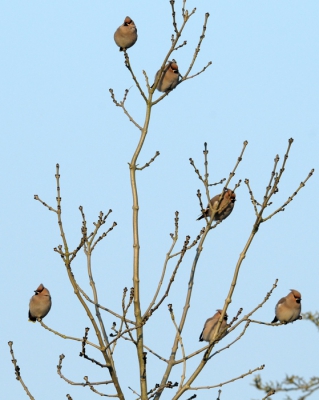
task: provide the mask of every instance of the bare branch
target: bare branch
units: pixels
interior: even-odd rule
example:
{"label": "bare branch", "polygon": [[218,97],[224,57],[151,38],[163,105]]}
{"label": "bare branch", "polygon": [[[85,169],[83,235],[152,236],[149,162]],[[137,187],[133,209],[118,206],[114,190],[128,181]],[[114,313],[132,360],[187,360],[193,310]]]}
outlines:
{"label": "bare branch", "polygon": [[[190,305],[191,297],[194,283],[194,279],[197,265],[200,255],[203,249],[203,244],[209,231],[210,231],[210,226],[206,225],[204,232],[199,242],[193,262],[191,267],[190,276],[188,284],[188,288],[181,318],[179,325],[179,332],[182,332]],[[207,362],[209,354],[213,347],[213,344],[205,354],[207,355],[204,357],[195,371],[183,386],[180,390],[178,390],[173,399],[176,400],[188,389],[199,373]],[[175,359],[178,346],[179,342],[177,334],[175,337],[174,342],[171,351],[171,356],[168,365],[161,381],[161,385],[165,384],[175,363]],[[248,143],[246,140],[243,145],[243,148],[232,171],[228,180],[227,184],[229,183],[237,168],[242,158],[243,153]],[[226,312],[226,307],[224,307],[221,318],[220,318],[216,332],[216,337],[219,333],[222,320]],[[160,390],[156,398],[158,399],[161,394]]]}
{"label": "bare branch", "polygon": [[192,158],[189,158],[190,163],[193,167],[195,172],[198,176],[199,179],[204,183],[205,181],[201,175],[199,171],[196,167],[194,162]]}
{"label": "bare branch", "polygon": [[312,169],[305,180],[301,182],[298,188],[293,194],[293,195],[289,197],[287,201],[280,207],[271,214],[262,220],[262,222],[264,222],[271,218],[276,214],[281,211],[284,211],[286,206],[289,204],[298,193],[305,185],[306,182],[310,179],[314,172],[314,169]]}
{"label": "bare branch", "polygon": [[154,162],[154,161],[156,158],[157,157],[161,154],[160,153],[159,151],[156,151],[155,155],[152,159],[151,157],[151,160],[142,167],[138,168],[135,169],[138,170],[143,170],[144,168],[149,167],[152,162]]}
{"label": "bare branch", "polygon": [[39,201],[43,205],[49,209],[49,211],[53,211],[53,212],[57,213],[57,210],[56,210],[50,206],[40,199],[38,195],[34,195],[34,199]]}
{"label": "bare branch", "polygon": [[22,378],[20,372],[20,368],[17,364],[17,359],[15,359],[13,349],[13,342],[9,340],[8,344],[10,348],[10,352],[12,359],[13,360],[11,360],[14,366],[14,367],[16,378],[21,384],[26,393],[31,400],[34,400],[34,398],[29,391]]}
{"label": "bare branch", "polygon": [[[111,310],[99,304],[96,304],[99,308],[104,310],[105,311],[109,312],[109,313],[122,320],[123,318],[124,317]],[[79,291],[80,291],[87,301],[92,302],[90,303],[95,304],[93,300],[89,298],[89,297],[83,290],[83,289],[78,286]],[[135,322],[127,319],[125,320],[131,324],[135,325]]]}
{"label": "bare branch", "polygon": [[125,59],[125,66],[127,67],[131,74],[132,78],[135,83],[137,87],[140,92],[141,95],[145,101],[146,102],[147,102],[147,98],[144,93],[132,69],[129,58],[128,54],[125,48],[123,51]]}
{"label": "bare branch", "polygon": [[[205,34],[208,20],[209,16],[209,13],[206,13],[205,16],[202,33],[200,36],[200,38],[197,46],[195,49],[194,53],[193,58],[187,71],[183,78],[185,81],[188,76],[193,67],[197,57],[199,53],[202,42],[205,37]],[[212,63],[210,62],[204,69],[202,72]]]}
{"label": "bare branch", "polygon": [[[149,346],[143,345],[143,349],[144,348],[147,350],[162,361],[166,362],[167,364],[168,362],[168,360],[158,354],[148,347]],[[127,337],[126,337],[123,335],[122,337],[123,339],[128,341],[132,341],[131,338]]]}
{"label": "bare branch", "polygon": [[174,218],[175,224],[175,234],[170,234],[170,235],[172,239],[172,243],[170,248],[166,256],[163,267],[161,276],[156,290],[153,298],[146,310],[143,316],[143,320],[147,315],[149,315],[150,311],[154,305],[158,296],[160,290],[162,286],[166,272],[166,267],[167,269],[168,262],[171,256],[171,254],[175,246],[178,239],[178,230],[179,214],[177,210],[175,213],[175,220]]}
{"label": "bare branch", "polygon": [[183,369],[179,386],[179,388],[181,388],[185,379],[186,375],[186,359],[184,347],[183,343],[182,338],[175,320],[175,317],[173,311],[172,304],[168,304],[168,309],[170,313],[172,321],[176,330],[176,334],[178,335],[180,345],[182,354],[183,368]]}
{"label": "bare branch", "polygon": [[255,199],[249,183],[249,179],[246,178],[244,181],[244,182],[247,186],[251,199],[251,201],[253,205],[255,212],[255,214],[258,218],[258,214],[257,205],[261,206],[262,205],[255,200]]}
{"label": "bare branch", "polygon": [[114,104],[118,107],[122,108],[124,113],[129,119],[141,132],[142,128],[134,119],[129,113],[127,110],[125,106],[125,102],[127,98],[128,92],[129,94],[129,89],[127,89],[125,90],[123,100],[120,102],[118,102],[115,98],[114,91],[110,87],[109,91]]}
{"label": "bare branch", "polygon": [[173,25],[175,33],[178,34],[178,30],[175,17],[176,15],[174,6],[175,2],[174,0],[170,0],[171,7],[172,9],[172,13]]}
{"label": "bare branch", "polygon": [[227,178],[222,178],[219,182],[208,184],[208,186],[215,186],[223,183],[226,179]]}
{"label": "bare branch", "polygon": [[230,348],[233,344],[240,340],[241,338],[245,333],[251,321],[249,320],[248,320],[245,325],[244,329],[243,330],[237,338],[232,342],[228,344],[228,345],[212,354],[209,358],[210,359],[221,352],[225,350]]}
{"label": "bare branch", "polygon": [[[182,15],[185,20],[186,14],[185,16],[185,11],[186,1],[188,0],[183,0],[182,11]],[[187,9],[186,12],[188,12]]]}
{"label": "bare branch", "polygon": [[89,329],[88,327],[86,328],[85,329],[85,334],[82,341],[82,350],[79,354],[80,357],[83,357],[88,360],[97,365],[98,365],[103,368],[108,367],[104,364],[102,364],[94,359],[87,356],[86,353],[86,349],[85,347],[87,342]]}
{"label": "bare branch", "polygon": [[[237,323],[230,329],[229,328],[229,332],[233,331],[238,326],[243,322],[245,321],[249,321],[255,323],[260,323],[257,321],[251,320],[250,317],[252,315],[267,302],[270,297],[277,286],[278,280],[279,279],[276,279],[271,289],[266,295],[262,302],[256,306],[253,310],[246,315]],[[265,323],[259,322],[262,324],[269,325],[266,323]],[[281,324],[277,324],[278,327]],[[268,324],[270,325],[274,325],[275,324]]]}
{"label": "bare branch", "polygon": [[150,311],[150,315],[154,313],[153,312],[157,310],[164,300],[168,295],[172,284],[174,281],[177,271],[179,267],[182,262],[184,256],[187,250],[188,244],[189,244],[190,236],[186,236],[186,239],[184,243],[183,249],[182,249],[180,257],[173,272],[167,287],[166,291],[161,299]]}
{"label": "bare branch", "polygon": [[186,44],[187,46],[187,41],[185,40],[182,44],[174,48],[174,51],[176,51],[181,48],[185,46]]}
{"label": "bare branch", "polygon": [[[195,246],[198,242],[203,234],[205,230],[205,228],[202,228],[198,236],[193,241],[188,247],[187,245],[187,250],[188,250]],[[170,259],[175,257],[181,254],[182,250],[169,256]]]}
{"label": "bare branch", "polygon": [[248,144],[248,142],[246,139],[243,143],[243,147],[235,165],[232,171],[229,175],[229,177],[227,181],[226,180],[225,188],[227,188],[231,180],[235,175],[235,171],[236,171],[239,165],[242,160],[243,155]]}
{"label": "bare branch", "polygon": [[204,68],[195,74],[191,76],[189,76],[183,80],[188,80],[193,78],[201,74],[211,65],[212,65],[212,63],[210,60],[205,67],[202,67]]}
{"label": "bare branch", "polygon": [[140,397],[140,395],[134,390],[130,387],[128,387],[133,393]]}
{"label": "bare branch", "polygon": [[66,355],[62,354],[59,357],[59,362],[57,368],[57,372],[60,377],[64,380],[71,385],[78,386],[83,386],[83,387],[91,385],[100,385],[104,384],[105,385],[110,384],[113,382],[110,380],[111,381],[93,382],[89,382],[87,376],[84,377],[85,382],[79,382],[79,383],[71,381],[64,376],[61,371],[62,369],[62,363],[65,356]]}
{"label": "bare branch", "polygon": [[146,84],[148,91],[149,92],[151,88],[149,83],[149,79],[147,74],[146,71],[142,70],[144,71],[142,71],[145,78]]}
{"label": "bare branch", "polygon": [[[125,306],[125,299],[127,291],[127,290],[126,286],[123,291],[122,303],[122,307],[123,317],[121,320],[121,323],[119,331],[117,332],[117,336],[120,337],[122,331],[123,323],[124,323],[126,327],[126,331],[129,335],[131,340],[135,345],[136,347],[137,343],[133,337],[130,329],[126,320],[126,315],[130,306],[131,306],[132,302],[134,298],[134,288],[131,288],[129,301],[126,307]],[[117,341],[115,341],[113,346],[112,351],[113,352],[116,345]]]}
{"label": "bare branch", "polygon": [[[45,324],[43,322],[41,319],[38,319],[38,321],[41,325],[42,327],[60,337],[64,339],[67,339],[81,342],[84,340],[82,339],[65,335],[58,332],[50,328]],[[95,344],[89,341],[86,341],[86,343],[95,348],[99,350],[101,350],[101,348]]]}
{"label": "bare branch", "polygon": [[118,224],[114,221],[112,225],[107,231],[103,232],[103,234],[99,236],[100,237],[96,240],[91,248],[91,252],[93,251],[97,243],[107,236],[108,233],[114,229],[117,225]]}
{"label": "bare branch", "polygon": [[[69,252],[68,245],[64,231],[61,216],[62,212],[61,205],[60,182],[59,164],[56,164],[56,175],[55,173],[57,195],[56,199],[57,205],[57,218],[61,236],[62,238],[64,249],[64,256],[63,260],[65,265],[69,280],[74,290],[74,292],[88,316],[93,326],[100,346],[98,346],[92,343],[88,342],[87,343],[101,351],[105,361],[117,393],[117,396],[122,400],[124,400],[124,396],[121,389],[116,372],[115,366],[110,351],[105,346],[108,342],[107,336],[104,327],[103,322],[100,316],[99,309],[96,305],[95,309],[97,317],[98,317],[104,338],[104,342],[96,321],[93,316],[88,306],[82,297],[78,289],[78,285],[71,269],[71,261],[72,253]],[[98,304],[96,293],[94,292],[95,288],[90,268],[89,249],[87,249],[88,268],[90,280],[94,295],[95,304]],[[82,341],[81,339],[70,337],[60,334],[60,333],[49,328],[40,320],[40,324],[46,329],[65,339],[69,339],[78,341]],[[88,247],[92,242],[95,236],[92,235],[91,242],[88,240]],[[82,232],[83,238],[87,234]],[[83,210],[81,210],[82,216],[84,216]]]}
{"label": "bare branch", "polygon": [[227,381],[220,383],[216,385],[210,386],[192,387],[189,388],[189,390],[193,390],[210,389],[220,387],[235,381],[243,378],[259,370],[263,370],[265,366],[266,365],[261,365],[261,366],[247,372],[237,377]]}

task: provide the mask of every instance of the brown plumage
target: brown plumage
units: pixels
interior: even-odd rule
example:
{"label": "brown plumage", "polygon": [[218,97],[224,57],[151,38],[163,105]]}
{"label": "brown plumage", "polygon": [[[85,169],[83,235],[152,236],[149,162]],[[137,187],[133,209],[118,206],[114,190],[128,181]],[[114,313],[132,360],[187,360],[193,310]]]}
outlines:
{"label": "brown plumage", "polygon": [[114,34],[114,40],[116,44],[120,47],[120,51],[123,51],[123,49],[127,49],[133,46],[137,40],[137,30],[133,20],[129,17],[127,16],[125,19],[123,24],[118,28]]}
{"label": "brown plumage", "polygon": [[280,299],[277,304],[275,310],[275,317],[272,323],[279,321],[282,323],[287,323],[292,322],[300,318],[301,308],[301,295],[299,291],[292,289],[291,288],[291,292],[287,296]]}
{"label": "brown plumage", "polygon": [[[230,215],[233,210],[236,198],[236,194],[231,190],[230,189],[226,189],[224,193],[223,197],[216,212],[214,216],[214,221],[221,221],[225,219]],[[197,220],[203,219],[205,217],[203,216],[210,217],[211,213],[211,210],[209,204],[208,204],[207,208],[203,210],[203,213]],[[210,201],[212,207],[217,207],[221,194],[217,194],[219,195],[214,196]]]}
{"label": "brown plumage", "polygon": [[[212,317],[206,320],[202,333],[200,334],[199,341],[205,341],[210,342],[212,339],[215,332],[215,328],[221,315],[222,311],[222,310],[218,309],[216,314]],[[227,319],[228,317],[226,313],[221,324],[220,331],[220,332],[224,330],[227,326]],[[227,329],[223,334],[219,339],[219,340],[226,336],[227,333]]]}
{"label": "brown plumage", "polygon": [[[167,92],[173,90],[177,85],[179,81],[180,74],[179,73],[178,66],[175,60],[173,60],[168,62],[163,71],[160,79],[157,85],[157,89],[161,92]],[[155,82],[158,77],[160,70],[156,73],[155,80]]]}
{"label": "brown plumage", "polygon": [[43,318],[47,315],[50,310],[52,302],[51,301],[51,297],[49,291],[42,285],[44,284],[40,284],[38,288],[35,291],[35,295],[32,296],[30,300],[29,307],[29,320],[35,323],[38,318],[42,319]]}

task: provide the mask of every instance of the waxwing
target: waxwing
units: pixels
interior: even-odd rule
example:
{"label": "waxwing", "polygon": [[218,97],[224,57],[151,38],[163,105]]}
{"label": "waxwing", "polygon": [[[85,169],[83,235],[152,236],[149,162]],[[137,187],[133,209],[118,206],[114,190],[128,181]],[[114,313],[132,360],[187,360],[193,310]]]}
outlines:
{"label": "waxwing", "polygon": [[35,295],[32,296],[30,300],[29,307],[29,320],[33,322],[36,322],[37,318],[43,319],[41,318],[43,318],[47,315],[50,310],[51,306],[51,297],[49,291],[42,285],[44,284],[40,284],[38,288],[35,291]]}
{"label": "waxwing", "polygon": [[[206,320],[202,333],[200,334],[199,341],[205,341],[210,342],[213,337],[214,333],[215,327],[217,327],[217,324],[222,312],[222,310],[218,309],[216,314],[212,317]],[[227,326],[227,320],[228,316],[226,313],[225,315],[220,328],[220,332],[224,330]],[[223,334],[219,339],[219,340],[226,336],[227,332],[227,329]]]}
{"label": "waxwing", "polygon": [[116,31],[114,35],[114,39],[116,44],[120,47],[120,51],[123,51],[123,49],[127,49],[133,46],[137,40],[137,30],[133,20],[129,17],[127,16],[124,21],[124,22]]}
{"label": "waxwing", "polygon": [[[225,219],[230,215],[233,210],[236,198],[236,194],[231,190],[226,188],[222,199],[220,203],[219,207],[214,216],[214,221],[221,221]],[[203,213],[197,220],[203,219],[205,217],[203,216],[210,217],[211,213],[211,210],[208,203],[207,208],[203,210]],[[216,206],[217,207],[221,194],[214,196],[210,201],[212,207]]]}
{"label": "waxwing", "polygon": [[[168,63],[165,67],[160,79],[157,85],[157,89],[161,92],[167,92],[173,90],[177,85],[179,81],[180,74],[179,73],[178,66],[175,60],[173,60],[168,62]],[[156,73],[155,80],[155,82],[158,77],[160,70]]]}
{"label": "waxwing", "polygon": [[300,318],[301,308],[301,295],[299,291],[291,289],[291,292],[287,296],[280,299],[277,304],[275,308],[275,317],[272,323],[279,321],[282,323],[287,323],[292,322]]}

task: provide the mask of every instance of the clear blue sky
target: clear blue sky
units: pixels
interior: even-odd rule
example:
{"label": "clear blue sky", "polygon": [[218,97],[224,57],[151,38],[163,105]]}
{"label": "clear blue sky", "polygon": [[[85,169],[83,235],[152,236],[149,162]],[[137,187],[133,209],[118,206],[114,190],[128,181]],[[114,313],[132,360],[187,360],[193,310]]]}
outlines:
{"label": "clear blue sky", "polygon": [[[123,286],[131,287],[132,244],[131,229],[132,206],[128,164],[138,139],[138,132],[110,99],[109,88],[113,88],[117,99],[121,101],[125,88],[131,88],[126,106],[140,124],[144,120],[144,105],[113,40],[114,31],[128,14],[138,27],[138,41],[129,52],[133,67],[140,82],[144,86],[143,69],[152,80],[168,50],[172,28],[169,1],[53,1],[2,1],[0,8],[0,50],[1,188],[1,238],[2,268],[1,291],[2,339],[0,349],[3,399],[27,398],[15,378],[6,341],[12,340],[23,378],[36,399],[63,399],[68,392],[76,400],[97,398],[89,389],[69,386],[55,374],[59,354],[65,353],[63,372],[70,380],[81,382],[84,375],[95,381],[105,379],[105,373],[79,357],[80,345],[54,336],[27,320],[28,301],[40,282],[50,289],[53,300],[52,310],[45,320],[49,326],[71,336],[82,337],[89,322],[73,294],[60,258],[52,249],[61,242],[55,216],[33,199],[35,193],[50,205],[55,206],[55,163],[60,163],[64,223],[70,247],[76,247],[80,237],[81,220],[78,206],[83,205],[89,225],[96,219],[100,210],[113,209],[109,224],[116,220],[119,226],[98,247],[94,256],[94,277],[98,287],[101,304],[120,312]],[[198,7],[182,37],[189,43],[175,54],[182,75],[186,71],[202,28],[205,11],[210,13],[206,37],[194,68],[195,73],[211,60],[213,65],[203,74],[181,85],[153,109],[149,134],[140,157],[140,165],[148,161],[158,149],[161,154],[151,166],[139,174],[141,230],[142,306],[146,307],[151,298],[170,244],[169,233],[174,230],[174,210],[180,211],[180,248],[187,233],[194,239],[203,224],[194,220],[200,213],[196,192],[201,186],[188,161],[191,156],[202,169],[203,142],[208,141],[210,175],[212,183],[228,176],[239,154],[244,140],[250,142],[235,179],[249,178],[256,197],[261,200],[268,182],[275,154],[284,155],[289,137],[295,139],[273,210],[287,199],[312,168],[318,169],[319,131],[318,73],[319,69],[319,3],[315,1],[213,1],[189,1],[188,8]],[[285,211],[261,227],[243,264],[235,294],[227,313],[232,317],[241,306],[247,313],[260,302],[278,277],[278,287],[268,303],[255,315],[256,319],[271,322],[277,300],[293,289],[301,291],[303,311],[318,310],[318,176],[317,172]],[[195,385],[211,385],[230,379],[265,363],[264,380],[279,380],[287,374],[300,374],[308,378],[319,372],[318,330],[309,321],[299,321],[281,328],[252,325],[242,340],[210,362]],[[199,349],[198,337],[205,320],[224,304],[237,259],[251,231],[254,215],[246,187],[243,183],[238,190],[235,211],[206,241],[199,265],[191,307],[184,335],[186,353]],[[181,313],[194,252],[188,252],[168,300],[150,321],[145,330],[145,343],[167,358],[174,333],[166,305],[172,302],[177,319]],[[127,387],[138,389],[134,348],[125,342],[118,345],[115,360],[121,364],[117,370],[128,398],[135,398]],[[251,386],[251,376],[223,388],[222,399],[260,399],[263,395]],[[90,293],[84,256],[80,254],[72,266],[78,281]],[[165,366],[149,355],[149,388],[159,381]],[[217,398],[217,388],[207,392],[196,392],[201,400]],[[114,318],[105,314],[105,323],[109,333]],[[170,380],[179,381],[182,370],[176,370]],[[218,348],[237,336],[233,332]],[[176,0],[179,24],[181,1]],[[186,369],[189,377],[195,364]],[[164,399],[170,399],[173,393],[168,391]],[[212,189],[212,196],[221,189]]]}

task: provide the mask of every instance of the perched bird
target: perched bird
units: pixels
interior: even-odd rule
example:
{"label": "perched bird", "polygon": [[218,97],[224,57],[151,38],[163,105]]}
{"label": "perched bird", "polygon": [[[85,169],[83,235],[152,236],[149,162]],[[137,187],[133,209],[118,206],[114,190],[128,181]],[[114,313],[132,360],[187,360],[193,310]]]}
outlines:
{"label": "perched bird", "polygon": [[133,20],[129,17],[127,16],[124,21],[124,22],[116,31],[114,35],[114,39],[116,44],[120,47],[120,51],[122,51],[129,48],[133,46],[137,40],[137,30]]}
{"label": "perched bird", "polygon": [[[157,89],[161,92],[167,92],[173,90],[177,85],[179,81],[180,74],[179,73],[178,66],[175,60],[171,60],[173,61],[169,61],[166,65],[164,69],[157,85]],[[160,70],[156,73],[155,78],[155,82],[159,75],[160,71]]]}
{"label": "perched bird", "polygon": [[272,323],[279,321],[282,323],[287,323],[292,322],[299,319],[301,311],[301,293],[296,290],[291,289],[291,292],[287,296],[280,299],[277,304],[275,310],[275,317]]}
{"label": "perched bird", "polygon": [[[231,190],[226,188],[222,199],[219,205],[219,207],[214,216],[214,220],[217,221],[221,221],[227,218],[231,213],[234,207],[235,202],[236,198],[236,194]],[[210,217],[211,213],[211,210],[209,204],[208,204],[207,208],[203,210],[203,213],[197,220],[203,219],[205,217],[203,216]],[[210,201],[212,207],[217,207],[221,194],[214,196]]]}
{"label": "perched bird", "polygon": [[37,318],[43,319],[41,318],[43,318],[47,315],[50,310],[51,306],[51,297],[48,289],[47,289],[42,285],[44,284],[40,284],[38,288],[35,291],[35,295],[32,296],[30,300],[29,307],[29,320],[33,322],[36,322]]}
{"label": "perched bird", "polygon": [[[205,341],[210,342],[213,337],[215,328],[217,325],[219,319],[222,312],[222,310],[218,309],[216,314],[212,317],[206,320],[202,333],[200,334],[199,341]],[[228,316],[226,313],[221,324],[220,331],[223,331],[227,326],[227,320]],[[227,329],[220,338],[221,339],[226,336],[227,332]]]}

